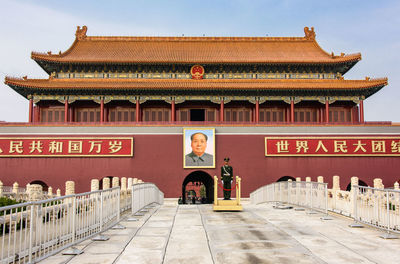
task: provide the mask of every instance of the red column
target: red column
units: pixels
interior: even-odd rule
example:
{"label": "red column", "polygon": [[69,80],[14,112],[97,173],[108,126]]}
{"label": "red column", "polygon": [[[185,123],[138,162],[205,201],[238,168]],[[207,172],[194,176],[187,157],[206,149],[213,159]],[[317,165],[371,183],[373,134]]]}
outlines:
{"label": "red column", "polygon": [[224,122],[224,101],[222,98],[220,105],[220,122]]}
{"label": "red column", "polygon": [[29,118],[28,122],[33,122],[33,99],[32,97],[29,101]]}
{"label": "red column", "polygon": [[68,99],[66,99],[65,102],[64,118],[64,122],[68,122]]}
{"label": "red column", "polygon": [[325,122],[328,123],[329,123],[329,102],[327,99],[325,102]]}
{"label": "red column", "polygon": [[37,106],[34,105],[33,108],[33,117],[34,115],[33,121],[34,123],[38,121],[36,120],[37,118],[37,109],[38,111]]}
{"label": "red column", "polygon": [[104,121],[104,99],[102,98],[100,102],[100,122],[103,123]]}
{"label": "red column", "polygon": [[255,122],[258,123],[259,121],[259,101],[257,98],[255,106],[255,113],[256,111],[255,116]]}
{"label": "red column", "polygon": [[172,100],[171,103],[171,122],[175,122],[175,100]]}
{"label": "red column", "polygon": [[291,103],[290,116],[290,122],[293,123],[294,123],[295,119],[294,121],[294,103],[293,99],[291,99]]}
{"label": "red column", "polygon": [[35,116],[35,122],[40,122],[41,110],[39,105],[37,105],[36,108],[36,110],[34,114]]}
{"label": "red column", "polygon": [[140,122],[140,103],[138,98],[136,101],[136,122]]}
{"label": "red column", "polygon": [[359,112],[360,110],[360,123],[364,123],[364,113],[363,100],[360,100],[359,106],[360,108]]}

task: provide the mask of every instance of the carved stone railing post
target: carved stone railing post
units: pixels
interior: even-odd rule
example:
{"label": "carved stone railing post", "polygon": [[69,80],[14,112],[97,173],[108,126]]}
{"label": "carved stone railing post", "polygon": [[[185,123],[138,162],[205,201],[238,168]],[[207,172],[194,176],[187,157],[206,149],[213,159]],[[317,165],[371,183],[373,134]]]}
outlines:
{"label": "carved stone railing post", "polygon": [[61,196],[61,190],[58,188],[56,191],[56,196],[59,197]]}
{"label": "carved stone railing post", "polygon": [[358,177],[354,176],[352,177],[351,178],[351,186],[349,198],[350,198],[350,210],[351,214],[353,217],[357,215],[356,211],[357,209],[358,192],[358,188],[355,188],[354,186],[359,184],[359,180]]}
{"label": "carved stone railing post", "polygon": [[127,208],[128,197],[127,186],[127,178],[125,177],[121,177],[121,181],[120,196],[121,206],[123,206],[123,208]]}
{"label": "carved stone railing post", "polygon": [[[385,211],[387,208],[385,194],[385,192],[384,192],[378,191],[380,192],[376,192],[375,198],[379,203],[378,205],[380,209],[379,210]],[[380,189],[384,189],[384,185],[383,184],[382,179],[378,178],[376,178],[373,180],[374,188]]]}
{"label": "carved stone railing post", "polygon": [[91,192],[99,190],[99,180],[97,179],[92,179],[91,182]]}
{"label": "carved stone railing post", "polygon": [[15,194],[16,197],[18,193],[19,184],[16,182],[13,184],[12,193]]}
{"label": "carved stone railing post", "polygon": [[126,193],[127,187],[127,179],[126,177],[122,177],[121,180],[121,192]]}
{"label": "carved stone railing post", "polygon": [[105,190],[110,188],[110,178],[106,177],[104,178],[103,179],[103,183],[102,181],[103,185],[102,183],[102,189]]}
{"label": "carved stone railing post", "polygon": [[3,184],[0,180],[0,197],[4,196],[3,195]]}
{"label": "carved stone railing post", "polygon": [[113,177],[112,180],[112,187],[114,188],[115,187],[119,187],[119,177]]}
{"label": "carved stone railing post", "polygon": [[319,183],[323,183],[324,181],[324,177],[322,176],[318,176],[317,179],[318,184]]}
{"label": "carved stone railing post", "polygon": [[338,195],[339,190],[340,192],[340,176],[336,175],[334,175],[332,181],[332,197],[333,201],[331,202],[332,206],[333,209],[337,209]]}
{"label": "carved stone railing post", "polygon": [[133,184],[137,184],[138,183],[138,179],[137,178],[133,178]]}
{"label": "carved stone railing post", "polygon": [[301,177],[296,177],[296,182],[298,182],[296,185],[296,190],[295,188],[296,192],[295,194],[296,200],[297,201],[299,201],[299,198],[301,186],[300,181],[301,183]]}
{"label": "carved stone railing post", "polygon": [[[396,204],[396,209],[395,207],[396,212],[398,212],[400,208],[400,193],[398,192],[396,192],[395,197],[396,202],[393,204]],[[395,190],[399,190],[399,183],[397,182],[394,183],[394,188]]]}
{"label": "carved stone railing post", "polygon": [[49,198],[52,198],[53,197],[53,193],[52,188],[50,185],[48,188],[48,194],[47,194]]}
{"label": "carved stone railing post", "polygon": [[374,188],[383,189],[384,189],[384,185],[383,184],[382,179],[378,178],[376,178],[373,180]]}
{"label": "carved stone railing post", "polygon": [[336,191],[339,190],[340,190],[340,177],[336,175],[334,176],[333,177],[333,184],[332,189]]}
{"label": "carved stone railing post", "polygon": [[26,196],[28,200],[30,190],[30,186],[29,182],[26,186],[25,191],[25,198]]}
{"label": "carved stone railing post", "polygon": [[43,199],[43,187],[41,185],[37,184],[31,184],[29,190],[28,197],[28,201],[38,201]]}
{"label": "carved stone railing post", "polygon": [[351,188],[350,192],[354,191],[353,190],[353,186],[355,185],[358,185],[359,183],[359,178],[355,176],[354,176],[350,178],[352,179],[351,180],[350,182]]}
{"label": "carved stone railing post", "polygon": [[128,185],[127,187],[128,191],[132,189],[133,182],[133,178],[129,177],[131,178],[128,178],[127,186]]}
{"label": "carved stone railing post", "polygon": [[65,195],[70,195],[75,194],[75,185],[74,181],[68,181],[67,180],[66,185]]}

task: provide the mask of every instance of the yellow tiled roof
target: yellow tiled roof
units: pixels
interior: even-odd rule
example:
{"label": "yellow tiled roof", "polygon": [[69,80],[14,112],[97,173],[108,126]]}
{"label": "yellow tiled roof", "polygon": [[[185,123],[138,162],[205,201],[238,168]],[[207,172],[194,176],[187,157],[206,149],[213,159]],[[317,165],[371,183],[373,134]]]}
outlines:
{"label": "yellow tiled roof", "polygon": [[86,36],[87,29],[84,25],[83,29],[78,28],[75,41],[67,51],[57,54],[32,52],[31,56],[34,60],[64,63],[157,63],[164,64],[168,63],[211,64],[229,63],[244,64],[256,63],[275,64],[289,63],[298,64],[327,64],[360,61],[361,53],[346,55],[342,54],[338,56],[325,52],[318,44],[315,39],[314,29],[305,28],[305,37],[124,37]]}

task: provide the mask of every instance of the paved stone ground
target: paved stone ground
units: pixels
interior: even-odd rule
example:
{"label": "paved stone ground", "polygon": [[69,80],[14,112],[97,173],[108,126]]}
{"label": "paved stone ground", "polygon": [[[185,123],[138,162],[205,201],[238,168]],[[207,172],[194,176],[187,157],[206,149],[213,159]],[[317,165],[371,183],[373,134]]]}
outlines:
{"label": "paved stone ground", "polygon": [[400,239],[390,240],[379,238],[382,232],[372,228],[351,229],[347,226],[353,221],[347,218],[339,216],[333,216],[333,220],[324,221],[320,219],[323,214],[309,214],[305,211],[285,210],[273,209],[273,204],[252,205],[244,203],[244,212],[212,212],[212,205],[177,205],[175,201],[166,201],[164,205],[152,209],[137,222],[129,222],[123,219],[121,224],[127,227],[122,230],[109,230],[103,234],[110,236],[110,240],[102,242],[87,240],[76,247],[85,250],[83,254],[76,256],[67,256],[59,254],[46,259],[40,263],[78,263],[82,264],[95,263],[115,263],[119,264],[132,263],[222,263],[294,263],[298,264],[307,263],[400,263]]}

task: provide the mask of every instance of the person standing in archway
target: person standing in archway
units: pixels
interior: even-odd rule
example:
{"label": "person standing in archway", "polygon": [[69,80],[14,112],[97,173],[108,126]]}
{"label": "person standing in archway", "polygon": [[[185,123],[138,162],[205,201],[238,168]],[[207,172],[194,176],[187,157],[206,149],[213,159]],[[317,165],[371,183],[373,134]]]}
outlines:
{"label": "person standing in archway", "polygon": [[233,178],[233,169],[229,164],[230,159],[227,157],[225,158],[224,159],[224,164],[221,168],[221,178],[223,185],[224,200],[230,200],[231,194],[231,189]]}

